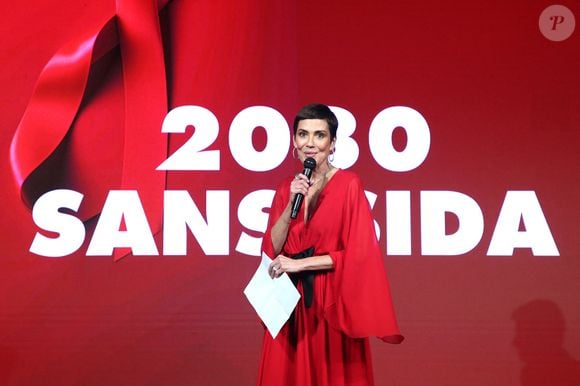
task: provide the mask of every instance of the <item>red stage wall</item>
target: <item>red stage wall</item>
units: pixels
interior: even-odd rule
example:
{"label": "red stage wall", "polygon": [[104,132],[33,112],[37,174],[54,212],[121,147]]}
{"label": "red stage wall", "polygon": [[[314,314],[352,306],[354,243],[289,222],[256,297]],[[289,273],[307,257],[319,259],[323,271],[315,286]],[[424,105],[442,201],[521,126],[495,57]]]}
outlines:
{"label": "red stage wall", "polygon": [[[200,162],[208,170],[168,171],[165,190],[186,190],[209,225],[187,236],[187,254],[173,257],[166,253],[162,231],[155,236],[157,256],[94,256],[87,251],[99,217],[86,221],[86,237],[79,249],[58,258],[28,252],[36,235],[59,236],[37,225],[23,200],[11,167],[10,144],[45,63],[67,42],[96,30],[115,14],[115,1],[31,1],[2,3],[0,28],[2,64],[0,105],[3,203],[0,296],[0,378],[5,385],[253,385],[256,380],[262,328],[242,292],[259,260],[249,252],[260,237],[265,215],[262,208],[279,180],[301,168],[290,156],[290,126],[295,112],[303,105],[317,100],[335,107],[341,121],[336,163],[360,174],[371,197],[401,329],[407,340],[398,347],[372,340],[376,385],[580,385],[580,294],[579,180],[580,112],[579,32],[561,8],[542,15],[551,2],[535,0],[473,2],[457,1],[171,1],[160,13],[170,107],[199,106],[214,114],[218,124],[215,140],[209,137],[206,150],[217,151],[216,159]],[[123,183],[125,102],[120,48],[113,47],[91,69],[88,90],[73,126],[48,161],[34,173],[26,196],[31,206],[42,193],[66,188],[83,194],[80,215],[88,218],[101,210],[110,191],[131,189]],[[156,150],[169,138],[169,155],[175,153],[188,139],[203,136],[202,125],[178,135],[161,133],[161,121],[147,134]],[[164,161],[143,148],[130,149],[148,165],[143,175],[160,175],[153,168]],[[165,208],[161,186],[150,198],[159,210]],[[580,15],[578,2],[562,1],[572,15]],[[193,125],[200,121],[185,113]]]}

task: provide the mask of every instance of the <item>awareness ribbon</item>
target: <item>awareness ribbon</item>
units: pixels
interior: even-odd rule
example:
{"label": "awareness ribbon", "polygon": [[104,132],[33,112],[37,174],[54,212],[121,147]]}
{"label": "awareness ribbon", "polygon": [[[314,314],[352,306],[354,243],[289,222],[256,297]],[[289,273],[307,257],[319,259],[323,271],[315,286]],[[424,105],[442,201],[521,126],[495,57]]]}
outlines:
{"label": "awareness ribbon", "polygon": [[[37,187],[30,183],[31,177],[49,158],[73,128],[73,123],[79,111],[92,66],[102,57],[119,46],[122,59],[125,102],[124,149],[121,185],[123,189],[138,189],[155,234],[161,228],[162,210],[161,198],[166,182],[165,172],[155,171],[156,166],[167,156],[167,136],[160,135],[160,127],[167,110],[167,89],[163,45],[159,22],[159,12],[171,0],[116,0],[116,14],[95,31],[78,36],[57,51],[42,70],[33,93],[12,140],[10,151],[11,166],[22,200],[31,207]],[[115,260],[125,256],[116,249]]]}

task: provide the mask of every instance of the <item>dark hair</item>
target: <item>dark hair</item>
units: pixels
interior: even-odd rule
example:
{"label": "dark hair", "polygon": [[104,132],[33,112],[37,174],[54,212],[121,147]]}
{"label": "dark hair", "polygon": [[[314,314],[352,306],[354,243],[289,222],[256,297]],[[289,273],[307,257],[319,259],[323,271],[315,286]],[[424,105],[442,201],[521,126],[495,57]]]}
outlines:
{"label": "dark hair", "polygon": [[335,115],[328,106],[323,104],[313,103],[305,106],[298,112],[294,120],[293,129],[294,135],[296,135],[298,125],[301,120],[308,119],[320,119],[326,121],[330,132],[331,140],[335,140],[336,136],[338,124],[338,121]]}

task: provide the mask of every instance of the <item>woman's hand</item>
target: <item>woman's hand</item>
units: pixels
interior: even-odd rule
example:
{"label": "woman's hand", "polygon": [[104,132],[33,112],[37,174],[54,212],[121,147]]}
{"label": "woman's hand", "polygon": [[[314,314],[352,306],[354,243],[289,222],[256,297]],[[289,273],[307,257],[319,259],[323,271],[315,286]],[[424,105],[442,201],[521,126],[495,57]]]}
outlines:
{"label": "woman's hand", "polygon": [[276,278],[281,276],[284,272],[289,273],[293,273],[302,271],[302,265],[300,260],[296,260],[282,255],[278,255],[272,262],[269,267],[269,273],[272,278]]}
{"label": "woman's hand", "polygon": [[303,173],[298,173],[292,181],[290,185],[290,202],[293,202],[295,195],[299,193],[304,194],[302,195],[307,196],[309,187],[310,187],[310,182],[308,178]]}

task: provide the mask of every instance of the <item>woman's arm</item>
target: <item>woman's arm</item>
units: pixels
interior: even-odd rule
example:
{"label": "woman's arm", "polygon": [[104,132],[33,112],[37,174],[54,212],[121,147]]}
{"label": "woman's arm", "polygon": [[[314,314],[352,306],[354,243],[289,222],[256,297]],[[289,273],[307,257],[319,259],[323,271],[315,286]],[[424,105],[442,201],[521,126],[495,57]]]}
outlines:
{"label": "woman's arm", "polygon": [[332,269],[334,266],[333,261],[330,255],[322,255],[299,259],[293,259],[279,254],[271,263],[269,269],[270,276],[273,278],[278,277],[285,272],[290,273],[315,270],[325,270]]}
{"label": "woman's arm", "polygon": [[271,239],[273,246],[275,255],[279,255],[287,238],[290,221],[290,210],[291,212],[290,201],[284,211],[278,219],[275,224],[272,228],[271,233]]}
{"label": "woman's arm", "polygon": [[287,238],[290,222],[291,208],[294,198],[297,193],[301,193],[306,197],[310,186],[308,177],[302,174],[298,174],[290,185],[290,198],[284,210],[272,228],[271,233],[271,239],[274,250],[274,255],[279,255]]}

